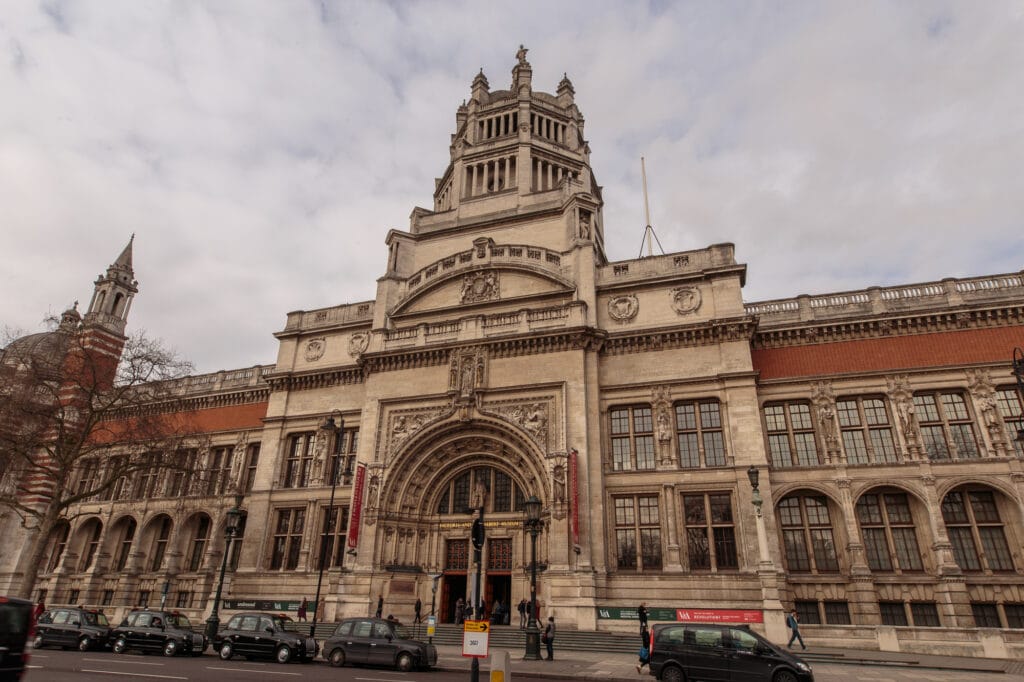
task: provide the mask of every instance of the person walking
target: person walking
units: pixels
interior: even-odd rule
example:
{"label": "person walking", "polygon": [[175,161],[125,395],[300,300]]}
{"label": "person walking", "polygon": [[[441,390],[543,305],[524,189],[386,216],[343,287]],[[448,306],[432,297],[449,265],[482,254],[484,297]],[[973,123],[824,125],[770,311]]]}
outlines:
{"label": "person walking", "polygon": [[517,607],[518,612],[520,616],[520,629],[526,629],[528,603],[524,597],[520,602]]}
{"label": "person walking", "polygon": [[637,610],[639,621],[640,626],[641,630],[648,628],[648,614],[646,606],[646,602],[642,602],[639,606]]}
{"label": "person walking", "polygon": [[462,597],[459,597],[455,603],[455,607],[454,620],[455,624],[462,624],[464,615],[464,601]]}
{"label": "person walking", "polygon": [[33,620],[38,621],[39,617],[46,611],[45,602],[41,601],[36,604],[33,614]]}
{"label": "person walking", "polygon": [[380,618],[382,617],[384,601],[382,594],[379,594],[375,614],[376,618]]}
{"label": "person walking", "polygon": [[799,622],[797,612],[794,608],[786,619],[786,625],[791,629],[792,633],[786,648],[792,648],[793,640],[798,640],[803,650],[807,649],[799,630]]}
{"label": "person walking", "polygon": [[414,605],[414,619],[413,623],[418,624],[422,623],[421,611],[422,609],[422,601],[418,597]]}
{"label": "person walking", "polygon": [[542,639],[547,649],[547,656],[545,660],[552,661],[553,659],[553,644],[556,631],[555,620],[553,616],[549,616],[547,625],[544,631]]}
{"label": "person walking", "polygon": [[300,621],[307,621],[307,601],[305,597],[303,597],[297,610],[297,619]]}
{"label": "person walking", "polygon": [[650,634],[648,629],[646,626],[642,626],[640,632],[641,646],[638,653],[639,660],[636,666],[637,672],[638,674],[642,674],[642,670],[644,666],[648,666],[650,662]]}

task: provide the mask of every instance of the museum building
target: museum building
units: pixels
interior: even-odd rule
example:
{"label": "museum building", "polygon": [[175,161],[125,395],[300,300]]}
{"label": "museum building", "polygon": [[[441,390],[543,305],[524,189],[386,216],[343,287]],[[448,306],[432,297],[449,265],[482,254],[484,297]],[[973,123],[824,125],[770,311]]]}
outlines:
{"label": "museum building", "polygon": [[[534,495],[543,503],[537,546],[537,598],[565,629],[633,630],[636,605],[646,600],[655,620],[710,617],[748,621],[777,639],[785,636],[782,610],[797,609],[807,637],[822,644],[1024,657],[1024,467],[1022,393],[1010,367],[1015,347],[1024,345],[1024,280],[1014,273],[756,302],[743,301],[746,267],[735,260],[733,244],[614,262],[606,259],[602,201],[571,80],[563,78],[553,94],[534,90],[526,50],[519,50],[509,90],[492,90],[482,71],[473,79],[469,101],[458,107],[447,167],[435,183],[432,209],[414,208],[408,229],[387,234],[388,257],[373,300],[287,313],[274,364],[188,377],[177,389],[209,438],[209,448],[188,453],[202,477],[143,472],[79,506],[51,535],[45,561],[34,567],[16,550],[0,556],[0,594],[26,571],[39,571],[38,600],[99,606],[118,616],[135,605],[164,602],[201,620],[209,614],[224,552],[226,513],[237,504],[243,517],[229,551],[224,608],[259,602],[290,608],[313,595],[323,566],[322,619],[373,613],[380,594],[388,612],[409,621],[418,597],[448,623],[473,582],[472,509],[484,511],[481,590],[487,609],[530,597],[531,535],[524,530],[524,501]],[[89,313],[96,320],[120,293],[113,333],[122,333],[135,287],[130,244],[111,268],[127,269],[131,287],[101,276]],[[58,331],[27,338],[59,353],[53,336],[84,324],[70,316]],[[26,533],[8,511],[0,520],[5,537]],[[79,474],[95,477],[100,460]]]}

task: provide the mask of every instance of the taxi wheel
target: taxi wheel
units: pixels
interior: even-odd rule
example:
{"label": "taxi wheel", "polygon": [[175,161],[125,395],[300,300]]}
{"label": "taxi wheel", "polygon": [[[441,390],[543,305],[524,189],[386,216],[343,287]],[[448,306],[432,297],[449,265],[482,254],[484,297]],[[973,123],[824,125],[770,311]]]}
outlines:
{"label": "taxi wheel", "polygon": [[173,640],[167,640],[164,644],[162,652],[164,656],[171,657],[175,656],[178,651],[178,643]]}
{"label": "taxi wheel", "polygon": [[282,664],[287,663],[291,659],[292,655],[291,649],[285,645],[281,645],[276,651],[275,658],[278,663]]}
{"label": "taxi wheel", "polygon": [[773,682],[797,682],[797,678],[795,674],[788,670],[784,670],[779,672],[773,677]]}
{"label": "taxi wheel", "polygon": [[83,636],[78,642],[78,651],[87,651],[92,648],[92,642],[91,638],[87,636]]}
{"label": "taxi wheel", "polygon": [[44,640],[42,634],[36,634],[32,642],[33,649],[42,649],[44,646]]}
{"label": "taxi wheel", "polygon": [[344,650],[340,648],[336,648],[331,653],[329,657],[329,662],[332,667],[340,667],[344,666],[346,658]]}
{"label": "taxi wheel", "polygon": [[406,672],[412,671],[414,667],[414,660],[411,654],[407,652],[403,652],[399,654],[396,663],[396,667],[399,671]]}
{"label": "taxi wheel", "polygon": [[127,647],[127,641],[123,638],[118,638],[114,643],[112,649],[113,653],[122,654],[126,651]]}
{"label": "taxi wheel", "polygon": [[226,661],[231,659],[233,655],[233,650],[232,646],[230,642],[224,642],[221,646],[218,654],[220,659]]}
{"label": "taxi wheel", "polygon": [[685,678],[683,672],[679,667],[673,665],[671,666],[666,666],[662,671],[661,681],[665,682],[685,682]]}

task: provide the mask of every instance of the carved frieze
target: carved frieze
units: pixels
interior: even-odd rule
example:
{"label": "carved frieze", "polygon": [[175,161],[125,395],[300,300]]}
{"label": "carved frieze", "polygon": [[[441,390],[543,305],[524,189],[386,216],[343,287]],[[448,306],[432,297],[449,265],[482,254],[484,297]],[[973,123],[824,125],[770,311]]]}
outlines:
{"label": "carved frieze", "polygon": [[549,407],[546,402],[527,402],[518,404],[490,407],[487,411],[497,415],[518,426],[528,433],[535,442],[542,447],[546,447],[548,437]]}
{"label": "carved frieze", "polygon": [[320,359],[324,355],[326,347],[326,337],[317,337],[308,340],[305,347],[304,359],[308,362],[313,362]]}
{"label": "carved frieze", "polygon": [[350,337],[348,351],[350,356],[356,357],[365,352],[368,346],[370,337],[368,333],[359,332],[354,334]]}
{"label": "carved frieze", "polygon": [[626,322],[635,318],[638,315],[639,305],[637,297],[633,295],[625,295],[615,297],[609,300],[608,305],[609,314],[612,319],[621,322]]}
{"label": "carved frieze", "polygon": [[429,409],[423,409],[393,412],[389,416],[388,434],[389,432],[388,452],[392,454],[398,451],[406,441],[428,424],[443,416],[446,410],[442,408],[433,408]]}
{"label": "carved frieze", "polygon": [[690,286],[674,288],[671,292],[671,305],[677,314],[682,315],[686,315],[696,312],[700,308],[702,301],[701,293],[699,288]]}
{"label": "carved frieze", "polygon": [[460,303],[475,303],[500,299],[500,285],[498,272],[494,270],[486,270],[466,274],[463,279],[460,297]]}

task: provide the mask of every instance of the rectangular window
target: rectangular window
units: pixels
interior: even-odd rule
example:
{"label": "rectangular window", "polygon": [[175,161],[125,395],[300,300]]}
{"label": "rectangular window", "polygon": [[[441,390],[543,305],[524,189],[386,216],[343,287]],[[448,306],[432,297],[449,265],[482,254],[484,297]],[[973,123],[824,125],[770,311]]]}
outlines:
{"label": "rectangular window", "polygon": [[913,397],[915,412],[919,422],[927,455],[931,460],[971,459],[980,457],[973,424],[964,395],[959,392],[934,392],[918,394]]}
{"label": "rectangular window", "polygon": [[707,400],[675,404],[676,430],[680,461],[680,466],[684,468],[713,467],[725,466],[726,460],[720,406],[718,400]]}
{"label": "rectangular window", "polygon": [[1024,442],[1018,441],[1018,435],[1024,428],[1024,413],[1020,395],[1016,388],[1004,387],[997,390],[996,395],[997,406],[1006,426],[1008,442],[1013,443],[1018,456],[1024,456]]}
{"label": "rectangular window", "polygon": [[203,559],[210,530],[210,518],[206,516],[202,516],[199,520],[193,539],[189,562],[189,570],[193,572],[199,570]]}
{"label": "rectangular window", "polygon": [[245,477],[243,488],[245,492],[251,492],[254,485],[259,461],[260,451],[260,443],[255,443],[248,446],[247,453]]}
{"label": "rectangular window", "polygon": [[68,602],[72,604],[78,603],[80,599],[80,589],[71,589],[69,593]]}
{"label": "rectangular window", "polygon": [[911,614],[914,626],[919,627],[940,627],[940,622],[936,602],[911,602]]}
{"label": "rectangular window", "polygon": [[308,432],[289,435],[288,441],[283,484],[283,488],[303,488],[308,486],[313,454],[313,449],[315,441],[316,432]]}
{"label": "rectangular window", "polygon": [[827,601],[823,602],[825,617],[826,624],[847,625],[851,624],[848,602],[844,601]]}
{"label": "rectangular window", "polygon": [[653,469],[655,465],[653,424],[652,409],[647,406],[637,406],[633,407],[616,408],[609,411],[612,452],[612,465],[614,471],[621,471]]}
{"label": "rectangular window", "polygon": [[198,486],[194,480],[194,474],[199,470],[198,463],[198,452],[193,449],[176,451],[175,460],[169,474],[166,495],[170,497],[183,497],[195,494]]}
{"label": "rectangular window", "polygon": [[344,565],[344,558],[346,549],[349,508],[345,506],[337,506],[323,509],[321,521],[321,550],[325,563],[322,565],[326,568],[340,567]]}
{"label": "rectangular window", "polygon": [[879,602],[879,607],[882,625],[897,626],[907,626],[908,624],[906,613],[903,602]]}
{"label": "rectangular window", "polygon": [[657,495],[647,495],[632,497],[616,497],[613,501],[615,514],[617,566],[622,569],[645,570],[660,570],[662,566],[662,550],[660,536],[660,518],[659,499]]}
{"label": "rectangular window", "polygon": [[162,520],[159,531],[154,543],[153,553],[151,565],[151,571],[156,572],[162,567],[163,561],[170,535],[172,523],[170,518],[165,516]]}
{"label": "rectangular window", "polygon": [[205,495],[222,495],[227,488],[231,470],[233,447],[219,447],[212,450],[209,455],[206,477]]}
{"label": "rectangular window", "polygon": [[1024,604],[1020,603],[1004,603],[1004,610],[1008,628],[1020,629],[1024,629]]}
{"label": "rectangular window", "polygon": [[179,608],[191,608],[193,601],[193,591],[179,590],[177,594],[176,605]]}
{"label": "rectangular window", "polygon": [[855,397],[836,401],[836,411],[841,431],[844,450],[849,464],[889,463],[898,461],[895,442],[888,412],[884,400],[872,397]]}
{"label": "rectangular window", "polygon": [[113,601],[114,594],[114,590],[108,589],[103,591],[101,601],[101,605],[106,606],[112,605]]}
{"label": "rectangular window", "polygon": [[763,411],[768,438],[769,453],[772,465],[776,467],[813,466],[820,464],[822,460],[818,451],[812,418],[809,404],[804,402],[768,404],[764,406]]}
{"label": "rectangular window", "polygon": [[995,603],[972,602],[971,605],[976,627],[983,628],[1001,628],[1001,623],[999,617],[997,606]]}
{"label": "rectangular window", "polygon": [[512,540],[509,538],[496,538],[488,541],[488,569],[496,571],[510,571],[512,568]]}
{"label": "rectangular window", "polygon": [[805,600],[796,600],[794,604],[797,614],[799,623],[807,625],[812,624],[821,624],[821,617],[819,611],[819,606],[817,601]]}
{"label": "rectangular window", "polygon": [[689,564],[691,570],[726,570],[738,568],[738,557],[736,547],[730,493],[709,493],[683,495],[683,504]]}
{"label": "rectangular window", "polygon": [[297,568],[304,527],[305,509],[298,508],[296,509],[284,509],[278,510],[274,534],[270,568],[274,570],[280,569],[293,570]]}
{"label": "rectangular window", "polygon": [[468,570],[468,540],[459,539],[457,540],[446,540],[445,547],[445,568],[455,570]]}
{"label": "rectangular window", "polygon": [[139,468],[134,478],[134,488],[132,496],[135,499],[151,499],[157,496],[157,486],[162,459],[161,453],[151,453],[140,455]]}

